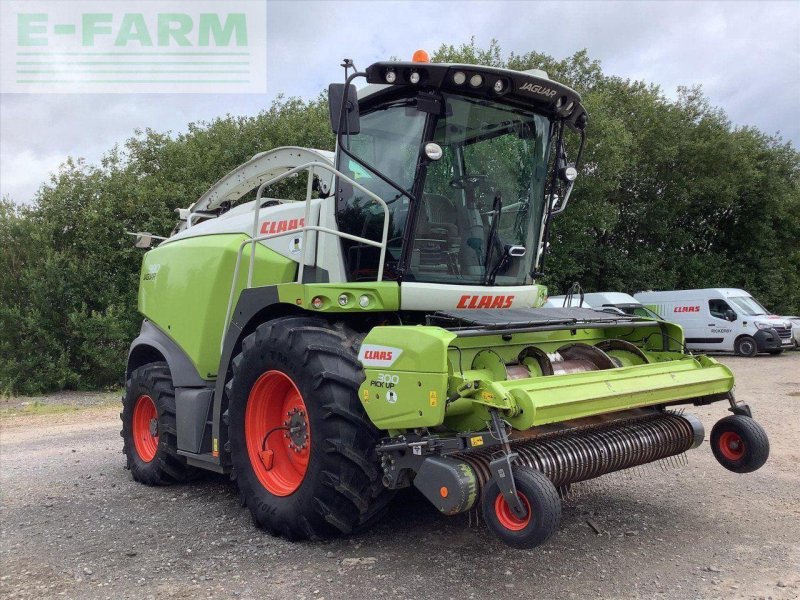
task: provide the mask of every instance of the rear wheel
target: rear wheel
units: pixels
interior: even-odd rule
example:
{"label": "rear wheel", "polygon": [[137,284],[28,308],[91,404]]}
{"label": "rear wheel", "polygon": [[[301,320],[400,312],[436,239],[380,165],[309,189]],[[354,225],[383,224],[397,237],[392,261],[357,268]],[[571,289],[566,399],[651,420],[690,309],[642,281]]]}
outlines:
{"label": "rear wheel", "polygon": [[350,337],[320,319],[293,317],[278,319],[263,324],[243,340],[242,351],[232,362],[232,377],[226,387],[229,404],[227,417],[233,474],[243,499],[257,525],[289,539],[322,538],[354,531],[380,518],[392,495],[381,483],[381,473],[375,449],[379,434],[366,417],[356,392],[364,376]]}
{"label": "rear wheel", "polygon": [[733,415],[724,418],[717,422],[712,429],[710,440],[713,453],[718,462],[727,469],[737,473],[747,473],[755,471],[764,465],[769,455],[769,443],[767,435],[763,428],[753,419],[744,415]]}
{"label": "rear wheel", "polygon": [[492,532],[507,544],[519,548],[532,548],[541,544],[553,535],[557,529],[561,515],[561,504],[557,489],[543,473],[527,467],[517,466],[512,470],[518,495],[527,511],[526,517],[520,518],[515,515],[495,482],[491,481],[486,487],[482,499],[482,511],[484,519]]}
{"label": "rear wheel", "polygon": [[133,371],[126,384],[126,392],[123,398],[122,425],[121,435],[124,441],[123,451],[127,458],[127,466],[135,480],[150,485],[162,485],[184,481],[197,471],[187,466],[184,459],[177,454],[177,438],[175,404],[175,395],[170,372],[165,361],[146,365]]}
{"label": "rear wheel", "polygon": [[734,348],[736,354],[740,356],[751,357],[757,353],[757,345],[755,340],[753,337],[745,335],[738,338],[735,343]]}

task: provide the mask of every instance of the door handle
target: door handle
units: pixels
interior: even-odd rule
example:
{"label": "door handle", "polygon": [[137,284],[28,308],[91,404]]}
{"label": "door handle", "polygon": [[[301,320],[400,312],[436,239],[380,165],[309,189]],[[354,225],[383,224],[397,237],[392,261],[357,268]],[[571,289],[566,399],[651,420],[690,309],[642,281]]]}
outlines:
{"label": "door handle", "polygon": [[708,326],[712,326],[712,327],[716,325],[715,323],[711,323],[709,324],[708,325]]}

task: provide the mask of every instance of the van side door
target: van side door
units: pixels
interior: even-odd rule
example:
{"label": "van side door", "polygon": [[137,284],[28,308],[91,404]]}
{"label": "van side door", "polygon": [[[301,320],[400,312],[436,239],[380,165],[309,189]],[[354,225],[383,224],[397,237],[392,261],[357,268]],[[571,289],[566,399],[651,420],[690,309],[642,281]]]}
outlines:
{"label": "van side door", "polygon": [[718,298],[712,298],[708,300],[706,309],[708,318],[707,321],[706,339],[703,344],[703,349],[712,350],[729,351],[733,351],[733,346],[735,334],[732,322],[732,318],[735,313],[732,308],[724,299]]}
{"label": "van side door", "polygon": [[708,337],[706,331],[705,322],[707,318],[702,312],[704,304],[702,300],[692,299],[694,300],[683,300],[673,301],[666,305],[668,315],[665,316],[666,319],[678,324],[683,328],[686,346],[689,350],[703,349],[702,343],[704,339]]}

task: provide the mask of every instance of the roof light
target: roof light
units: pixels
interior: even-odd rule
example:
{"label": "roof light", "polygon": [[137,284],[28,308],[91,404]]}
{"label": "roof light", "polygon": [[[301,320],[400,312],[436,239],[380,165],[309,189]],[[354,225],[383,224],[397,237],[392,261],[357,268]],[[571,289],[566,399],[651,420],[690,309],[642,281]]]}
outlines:
{"label": "roof light", "polygon": [[420,74],[416,71],[412,71],[409,77],[410,82],[413,84],[417,84],[420,80]]}
{"label": "roof light", "polygon": [[347,294],[340,294],[338,298],[338,302],[340,306],[345,306],[349,303],[349,298]]}
{"label": "roof light", "polygon": [[369,306],[370,300],[368,296],[366,295],[361,295],[359,299],[359,305],[363,308],[367,308],[365,307]]}
{"label": "roof light", "polygon": [[453,78],[453,82],[457,85],[463,85],[466,81],[466,74],[462,71],[458,71],[454,73]]}
{"label": "roof light", "polygon": [[412,58],[412,62],[426,63],[430,63],[430,58],[428,53],[425,50],[419,49],[414,52]]}
{"label": "roof light", "polygon": [[499,93],[503,92],[505,85],[504,87],[504,82],[501,80],[497,80],[494,84],[493,88],[495,92],[499,94]]}
{"label": "roof light", "polygon": [[317,296],[312,299],[312,300],[311,304],[314,309],[321,309],[322,307],[324,302],[322,297],[318,296]]}
{"label": "roof light", "polygon": [[385,77],[385,81],[389,84],[393,84],[396,80],[396,75],[395,71],[391,70],[390,70],[386,72]]}
{"label": "roof light", "polygon": [[470,79],[470,85],[473,87],[479,87],[483,82],[483,77],[479,74],[474,74]]}

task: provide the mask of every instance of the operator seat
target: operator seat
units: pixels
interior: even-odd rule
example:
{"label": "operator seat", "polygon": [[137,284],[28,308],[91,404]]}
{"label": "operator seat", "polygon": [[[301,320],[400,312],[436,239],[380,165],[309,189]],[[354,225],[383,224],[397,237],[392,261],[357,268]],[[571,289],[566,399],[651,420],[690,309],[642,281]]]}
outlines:
{"label": "operator seat", "polygon": [[419,265],[420,270],[452,273],[458,273],[458,258],[461,244],[456,207],[448,197],[438,194],[424,194],[418,216],[417,233],[415,238],[412,262]]}

